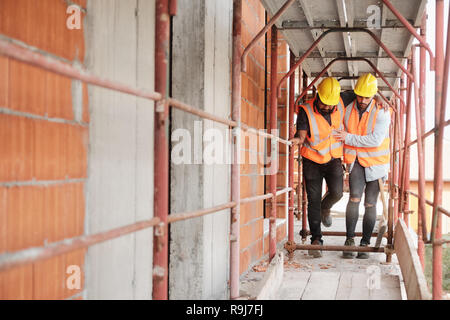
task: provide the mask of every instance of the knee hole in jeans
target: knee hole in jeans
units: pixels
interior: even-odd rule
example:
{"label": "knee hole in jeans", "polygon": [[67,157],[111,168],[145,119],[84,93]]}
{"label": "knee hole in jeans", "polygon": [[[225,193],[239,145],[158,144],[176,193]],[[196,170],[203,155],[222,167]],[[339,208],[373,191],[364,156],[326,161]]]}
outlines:
{"label": "knee hole in jeans", "polygon": [[358,203],[362,200],[359,198],[350,198],[350,201],[354,203]]}

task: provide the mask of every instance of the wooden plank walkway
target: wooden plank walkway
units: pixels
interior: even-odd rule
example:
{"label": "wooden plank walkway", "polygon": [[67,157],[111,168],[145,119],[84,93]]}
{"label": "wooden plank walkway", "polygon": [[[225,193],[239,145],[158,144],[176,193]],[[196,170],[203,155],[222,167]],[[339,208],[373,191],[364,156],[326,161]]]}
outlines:
{"label": "wooden plank walkway", "polygon": [[[402,300],[402,294],[400,280],[400,271],[394,254],[392,264],[385,264],[385,254],[372,254],[368,260],[355,259],[342,259],[342,252],[323,251],[323,257],[315,259],[308,255],[306,251],[297,250],[290,261],[286,255],[283,281],[276,297],[281,300]],[[324,231],[345,231],[345,218],[333,218],[333,227],[322,230]],[[324,243],[330,245],[343,245],[346,237],[324,237]],[[299,221],[295,222],[295,242],[302,243],[298,232],[301,226]],[[358,232],[361,227],[361,219],[356,227]],[[360,238],[355,238],[356,244],[359,245]],[[371,242],[374,243],[375,237]]]}

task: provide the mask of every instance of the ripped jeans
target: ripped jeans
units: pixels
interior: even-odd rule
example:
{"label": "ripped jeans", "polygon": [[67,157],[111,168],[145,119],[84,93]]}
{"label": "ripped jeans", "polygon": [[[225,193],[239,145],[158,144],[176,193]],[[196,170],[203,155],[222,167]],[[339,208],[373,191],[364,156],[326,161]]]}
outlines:
{"label": "ripped jeans", "polygon": [[369,245],[371,237],[376,221],[376,205],[380,189],[378,180],[366,182],[365,173],[365,169],[360,164],[357,159],[351,172],[349,177],[350,193],[350,198],[346,210],[346,233],[347,239],[355,237],[355,230],[359,215],[359,208],[364,189],[365,191],[365,203],[364,201],[365,211],[363,221],[363,236],[361,242],[362,243]]}

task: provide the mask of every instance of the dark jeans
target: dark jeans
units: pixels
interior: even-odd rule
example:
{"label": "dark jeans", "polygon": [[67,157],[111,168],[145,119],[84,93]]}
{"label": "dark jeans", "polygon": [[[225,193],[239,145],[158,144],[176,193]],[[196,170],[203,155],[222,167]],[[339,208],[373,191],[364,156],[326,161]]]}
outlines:
{"label": "dark jeans", "polygon": [[[363,168],[357,160],[356,160],[349,177],[350,193],[350,197],[346,211],[346,220],[347,238],[354,238],[356,225],[359,217],[359,208],[362,196],[365,188],[365,211],[363,219],[363,235],[361,243],[370,244],[371,235],[373,231],[376,221],[376,204],[380,189],[378,180],[366,182],[364,166]],[[350,200],[353,199],[360,199],[357,203]]]}
{"label": "dark jeans", "polygon": [[[305,181],[308,203],[308,220],[311,233],[311,242],[318,240],[322,242],[321,221],[321,209],[331,209],[332,206],[342,198],[343,192],[343,167],[340,159],[334,159],[325,164],[319,164],[303,157],[303,173]],[[327,184],[328,192],[322,201],[322,186],[324,177]]]}

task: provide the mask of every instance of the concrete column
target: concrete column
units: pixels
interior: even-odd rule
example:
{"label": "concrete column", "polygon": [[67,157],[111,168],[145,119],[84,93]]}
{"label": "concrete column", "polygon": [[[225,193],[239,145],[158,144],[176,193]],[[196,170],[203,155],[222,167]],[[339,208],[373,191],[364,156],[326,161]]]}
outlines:
{"label": "concrete column", "polygon": [[[225,117],[230,115],[231,93],[231,39],[232,1],[178,0],[178,15],[173,19],[172,80],[172,94],[176,98],[206,111]],[[227,281],[229,277],[229,210],[212,215],[176,223],[170,226],[169,293],[170,299],[228,299]],[[170,211],[173,213],[210,207],[230,201],[230,164],[205,164],[202,154],[211,145],[210,141],[195,140],[205,134],[210,138],[223,138],[222,144],[228,143],[225,126],[201,119],[195,116],[173,109],[172,114],[172,133],[185,129],[183,138],[190,140],[186,145],[192,145],[191,164],[175,164],[171,161]],[[172,141],[172,147],[176,147],[182,140]]]}

